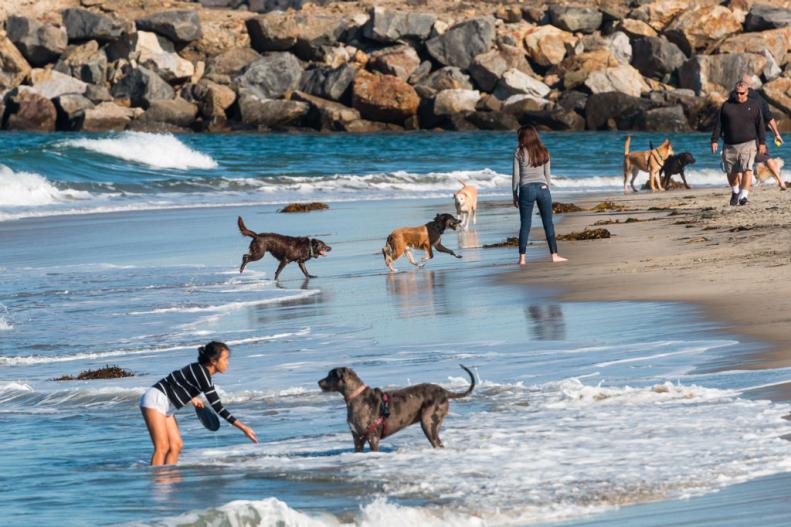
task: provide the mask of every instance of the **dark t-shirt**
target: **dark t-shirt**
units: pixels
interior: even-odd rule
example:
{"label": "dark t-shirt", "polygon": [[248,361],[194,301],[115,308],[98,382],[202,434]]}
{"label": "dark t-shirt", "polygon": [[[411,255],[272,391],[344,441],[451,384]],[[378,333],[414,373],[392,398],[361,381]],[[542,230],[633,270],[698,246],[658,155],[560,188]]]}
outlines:
{"label": "dark t-shirt", "polygon": [[749,98],[743,103],[739,103],[732,100],[727,101],[722,105],[719,117],[715,122],[715,126],[711,138],[712,143],[717,142],[720,136],[724,137],[725,144],[738,144],[754,140],[763,146],[766,142],[765,131],[765,123],[759,101]]}

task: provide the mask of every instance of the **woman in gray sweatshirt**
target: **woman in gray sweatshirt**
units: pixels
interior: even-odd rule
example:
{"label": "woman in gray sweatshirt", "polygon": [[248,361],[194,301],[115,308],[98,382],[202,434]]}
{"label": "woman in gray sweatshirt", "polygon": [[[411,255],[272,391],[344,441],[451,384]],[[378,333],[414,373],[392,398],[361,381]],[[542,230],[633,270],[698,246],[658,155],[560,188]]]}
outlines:
{"label": "woman in gray sweatshirt", "polygon": [[526,265],[525,255],[531,224],[534,202],[538,205],[547,241],[553,262],[562,262],[568,260],[558,255],[552,218],[552,200],[549,188],[551,183],[550,168],[550,154],[542,142],[535,128],[529,125],[520,127],[518,134],[518,145],[514,153],[513,160],[512,185],[514,206],[519,209],[521,222],[519,238],[519,265]]}

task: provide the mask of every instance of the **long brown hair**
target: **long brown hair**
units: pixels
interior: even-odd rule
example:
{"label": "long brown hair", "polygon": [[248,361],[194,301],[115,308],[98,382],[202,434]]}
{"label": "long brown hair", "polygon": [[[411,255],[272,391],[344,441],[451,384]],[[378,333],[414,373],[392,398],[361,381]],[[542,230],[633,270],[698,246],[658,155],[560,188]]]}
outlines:
{"label": "long brown hair", "polygon": [[537,131],[533,126],[526,125],[519,128],[518,135],[519,155],[523,157],[527,155],[530,166],[537,167],[545,164],[550,158],[549,152],[541,140]]}

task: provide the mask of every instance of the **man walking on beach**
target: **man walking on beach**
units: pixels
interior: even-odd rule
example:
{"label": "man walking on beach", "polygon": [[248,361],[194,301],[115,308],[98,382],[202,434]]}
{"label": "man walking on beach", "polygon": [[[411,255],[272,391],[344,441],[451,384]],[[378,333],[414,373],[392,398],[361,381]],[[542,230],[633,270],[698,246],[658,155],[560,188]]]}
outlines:
{"label": "man walking on beach", "polygon": [[[748,85],[748,99],[754,101],[759,104],[764,121],[775,136],[774,144],[778,147],[784,143],[778,129],[776,121],[771,111],[767,102],[757,91],[753,89],[753,75],[746,74],[741,78]],[[786,190],[786,186],[782,179],[780,171],[780,167],[776,161],[772,159],[768,151],[764,154],[758,154],[755,159],[755,164],[764,163],[770,171],[777,182],[781,190]]]}
{"label": "man walking on beach", "polygon": [[752,181],[752,172],[756,154],[756,141],[759,153],[766,154],[765,133],[765,126],[760,106],[748,98],[748,86],[743,80],[735,84],[734,98],[728,100],[722,106],[711,137],[711,151],[716,154],[720,135],[724,137],[722,160],[732,190],[730,205],[746,205]]}

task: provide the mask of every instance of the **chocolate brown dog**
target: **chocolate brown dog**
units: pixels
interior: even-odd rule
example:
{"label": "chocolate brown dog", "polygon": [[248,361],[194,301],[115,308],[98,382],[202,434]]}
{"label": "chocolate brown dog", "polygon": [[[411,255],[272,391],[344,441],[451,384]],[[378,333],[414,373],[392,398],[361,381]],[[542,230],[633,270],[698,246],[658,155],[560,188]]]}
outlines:
{"label": "chocolate brown dog", "polygon": [[268,252],[280,261],[273,279],[278,280],[280,273],[289,262],[296,261],[306,278],[316,278],[309,274],[305,266],[307,260],[324,256],[332,249],[321,240],[304,237],[294,237],[271,233],[256,233],[250,230],[245,226],[242,217],[238,217],[238,227],[242,234],[253,238],[249,247],[249,253],[243,256],[240,268],[240,273],[244,271],[246,265],[250,262],[260,260]]}
{"label": "chocolate brown dog", "polygon": [[449,410],[449,400],[468,396],[476,385],[473,373],[466,366],[460,365],[470,376],[471,384],[467,391],[460,393],[451,392],[438,385],[424,383],[385,393],[378,389],[371,389],[363,383],[353,370],[344,367],[332,369],[325,378],[317,382],[323,392],[338,392],[343,395],[347,406],[347,420],[354,439],[355,451],[362,452],[366,441],[369,443],[371,451],[378,451],[380,440],[416,422],[420,422],[424,433],[433,447],[443,447],[439,434],[439,429]]}

